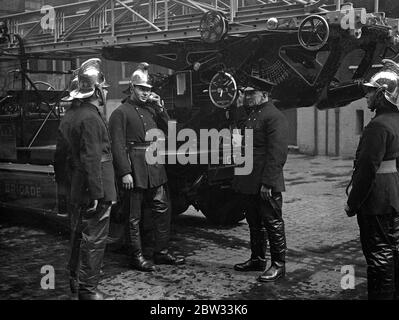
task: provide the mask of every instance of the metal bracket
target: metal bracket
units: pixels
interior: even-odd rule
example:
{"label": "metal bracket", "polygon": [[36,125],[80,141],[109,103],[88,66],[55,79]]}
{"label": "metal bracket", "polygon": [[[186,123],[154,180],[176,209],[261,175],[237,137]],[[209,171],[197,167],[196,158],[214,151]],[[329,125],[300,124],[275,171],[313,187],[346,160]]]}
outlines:
{"label": "metal bracket", "polygon": [[115,36],[104,36],[103,38],[103,42],[104,46],[109,46],[117,44],[117,37]]}

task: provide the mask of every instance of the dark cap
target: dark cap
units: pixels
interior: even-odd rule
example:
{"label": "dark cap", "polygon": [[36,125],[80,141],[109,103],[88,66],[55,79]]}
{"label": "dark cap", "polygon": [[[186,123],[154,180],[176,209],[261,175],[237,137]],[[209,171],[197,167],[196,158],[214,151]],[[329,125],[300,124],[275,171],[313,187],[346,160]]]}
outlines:
{"label": "dark cap", "polygon": [[272,82],[265,79],[253,76],[248,76],[248,79],[247,86],[245,89],[245,91],[253,90],[264,91],[270,92],[275,85],[276,87],[276,84]]}

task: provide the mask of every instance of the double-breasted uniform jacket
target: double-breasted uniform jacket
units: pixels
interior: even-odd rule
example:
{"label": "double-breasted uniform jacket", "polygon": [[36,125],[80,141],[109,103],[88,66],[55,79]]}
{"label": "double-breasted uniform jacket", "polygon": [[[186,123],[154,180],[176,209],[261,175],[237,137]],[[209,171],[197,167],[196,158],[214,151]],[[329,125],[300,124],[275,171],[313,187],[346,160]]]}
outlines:
{"label": "double-breasted uniform jacket", "polygon": [[71,203],[79,205],[87,205],[90,200],[116,201],[116,193],[114,171],[112,162],[111,143],[106,123],[96,106],[86,102],[82,102],[79,106],[74,109],[67,122],[68,125],[60,126],[60,133],[69,144],[69,150],[70,154],[69,158],[71,169]]}
{"label": "double-breasted uniform jacket", "polygon": [[386,214],[390,213],[393,209],[399,212],[399,176],[398,172],[386,173],[376,173],[382,161],[392,160],[396,160],[397,168],[399,163],[399,110],[377,114],[364,129],[357,148],[354,169],[352,177],[352,188],[348,198],[347,204],[351,210],[357,213],[373,215]]}
{"label": "double-breasted uniform jacket", "polygon": [[162,130],[166,137],[167,133],[167,123],[169,119],[167,111],[157,112],[147,104],[140,105],[127,98],[112,113],[109,120],[111,137],[113,142],[112,149],[114,160],[114,165],[119,179],[127,174],[132,174],[135,187],[144,189],[155,188],[167,182],[167,177],[164,165],[160,164],[148,164],[145,158],[146,149],[134,146],[147,143],[145,139],[147,131],[156,128]]}
{"label": "double-breasted uniform jacket", "polygon": [[233,188],[238,191],[245,194],[258,194],[262,184],[272,189],[273,192],[280,192],[285,191],[285,186],[283,172],[283,167],[286,161],[288,152],[288,123],[285,117],[274,105],[270,100],[262,105],[256,106],[240,129],[253,129],[253,171],[248,175],[235,176],[233,182]]}

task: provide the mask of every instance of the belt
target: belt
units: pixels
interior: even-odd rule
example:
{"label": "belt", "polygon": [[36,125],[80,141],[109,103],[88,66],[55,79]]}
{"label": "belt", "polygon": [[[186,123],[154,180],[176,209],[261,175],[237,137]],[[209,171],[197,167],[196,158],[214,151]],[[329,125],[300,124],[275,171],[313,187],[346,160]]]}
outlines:
{"label": "belt", "polygon": [[385,161],[382,161],[376,173],[378,174],[387,173],[394,173],[398,172],[397,169],[396,164],[396,160],[389,160]]}
{"label": "belt", "polygon": [[[102,154],[101,157],[100,161],[101,163],[111,161],[113,160],[112,155],[113,154]],[[78,168],[83,168],[83,166],[80,160],[75,159],[71,159],[70,162],[73,167]]]}
{"label": "belt", "polygon": [[146,142],[127,142],[127,149],[130,150],[139,150],[144,149],[144,150],[151,146],[152,142],[150,141]]}

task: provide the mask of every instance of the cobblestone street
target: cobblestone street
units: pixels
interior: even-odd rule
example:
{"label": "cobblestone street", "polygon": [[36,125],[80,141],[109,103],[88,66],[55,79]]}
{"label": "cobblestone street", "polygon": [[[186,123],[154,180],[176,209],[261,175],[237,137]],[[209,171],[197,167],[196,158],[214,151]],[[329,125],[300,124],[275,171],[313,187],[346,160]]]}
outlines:
{"label": "cobblestone street", "polygon": [[[353,160],[343,160],[338,158],[312,157],[299,154],[290,154],[285,170],[287,191],[284,195],[283,215],[285,219],[287,239],[287,273],[285,278],[275,283],[260,283],[255,280],[259,272],[240,273],[233,270],[233,264],[249,259],[249,229],[245,220],[234,227],[226,228],[211,226],[202,214],[191,208],[173,221],[171,247],[175,253],[186,257],[186,265],[177,267],[161,266],[158,272],[151,274],[129,269],[127,257],[123,251],[107,250],[100,289],[121,299],[251,299],[366,299],[366,268],[360,245],[358,228],[355,217],[348,219],[343,209],[346,198],[345,189],[351,174]],[[34,227],[14,225],[2,219],[0,223],[0,299],[70,299],[65,268],[68,249],[68,239],[66,235]],[[43,290],[40,286],[42,265],[52,265],[55,269],[55,290]],[[341,268],[347,265],[354,266],[356,281],[355,289],[342,290],[341,285]]]}

